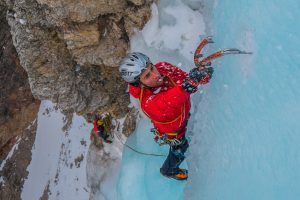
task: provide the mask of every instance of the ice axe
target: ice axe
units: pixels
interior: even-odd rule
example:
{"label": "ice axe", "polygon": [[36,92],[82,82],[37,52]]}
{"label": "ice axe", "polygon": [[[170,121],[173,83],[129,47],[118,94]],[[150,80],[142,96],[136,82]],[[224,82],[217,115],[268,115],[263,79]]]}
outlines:
{"label": "ice axe", "polygon": [[199,59],[204,56],[201,54],[201,50],[205,47],[204,46],[210,43],[214,43],[212,39],[212,36],[208,36],[202,40],[195,51],[194,56],[194,61],[195,65],[201,69],[206,68],[204,67],[209,66],[211,65],[211,61],[217,58],[221,57],[225,55],[234,54],[252,54],[252,52],[241,51],[241,50],[234,48],[229,48],[222,50],[216,52],[208,56],[201,60],[199,60]]}

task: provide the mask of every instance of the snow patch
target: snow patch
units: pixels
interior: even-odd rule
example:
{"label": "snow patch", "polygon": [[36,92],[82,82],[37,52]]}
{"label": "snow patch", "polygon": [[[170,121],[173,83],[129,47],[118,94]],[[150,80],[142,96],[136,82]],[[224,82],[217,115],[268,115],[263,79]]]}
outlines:
{"label": "snow patch", "polygon": [[56,110],[54,105],[49,101],[42,101],[38,115],[38,121],[36,139],[32,151],[32,159],[30,164],[27,169],[29,173],[27,178],[25,181],[21,197],[24,200],[39,199],[49,183],[49,200],[54,199],[88,199],[89,195],[89,190],[86,181],[86,172],[85,168],[86,164],[86,155],[90,142],[89,135],[92,125],[87,123],[84,118],[74,115],[73,114],[72,124],[68,131],[63,131],[64,123],[63,124],[64,115],[58,110]]}
{"label": "snow patch", "polygon": [[193,51],[197,46],[200,39],[199,36],[205,34],[205,24],[202,16],[198,10],[194,10],[179,0],[175,0],[173,5],[168,6],[163,9],[164,12],[175,19],[175,23],[171,24],[164,24],[160,25],[159,23],[160,17],[156,3],[152,5],[152,16],[151,20],[147,23],[142,32],[143,37],[147,45],[163,51],[166,50],[178,51],[183,56],[187,59],[192,60],[193,58]]}
{"label": "snow patch", "polygon": [[[18,138],[17,141],[10,151],[5,159],[6,160],[3,160],[0,167],[0,171],[2,170],[5,165],[7,160],[11,158],[15,151],[18,150],[18,146],[21,139],[22,138]],[[1,184],[1,180],[0,182]]]}

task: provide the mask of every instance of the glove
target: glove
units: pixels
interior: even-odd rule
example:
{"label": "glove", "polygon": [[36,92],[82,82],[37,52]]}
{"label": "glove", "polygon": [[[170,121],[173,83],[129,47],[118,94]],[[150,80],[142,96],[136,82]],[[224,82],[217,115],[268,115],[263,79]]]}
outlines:
{"label": "glove", "polygon": [[208,67],[208,68],[201,69],[197,68],[193,68],[189,73],[189,78],[194,80],[198,82],[200,84],[204,84],[208,83],[212,76],[213,72],[214,71],[212,67]]}
{"label": "glove", "polygon": [[199,84],[207,84],[211,78],[214,70],[213,69],[212,67],[208,67],[200,70],[199,68],[193,68],[189,73],[189,74],[188,78],[185,79],[182,84],[182,88],[186,91],[190,93],[193,93],[197,91],[197,88]]}
{"label": "glove", "polygon": [[191,93],[195,93],[198,89],[198,87],[199,83],[193,79],[192,79],[188,77],[189,78],[187,78],[183,81],[182,85],[181,85],[183,89],[187,92]]}

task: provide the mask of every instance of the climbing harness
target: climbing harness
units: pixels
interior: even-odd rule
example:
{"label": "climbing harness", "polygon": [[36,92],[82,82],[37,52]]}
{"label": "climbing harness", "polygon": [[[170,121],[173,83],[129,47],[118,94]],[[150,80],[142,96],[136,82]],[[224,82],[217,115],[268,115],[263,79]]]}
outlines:
{"label": "climbing harness", "polygon": [[[154,134],[154,138],[155,142],[159,144],[160,146],[168,144],[171,146],[177,146],[183,143],[184,141],[182,135],[179,139],[178,136],[178,134],[182,133],[187,126],[188,124],[189,119],[191,114],[189,113],[188,112],[188,116],[186,120],[184,125],[177,131],[169,133],[160,133],[157,128],[151,128],[150,131],[151,132]],[[170,138],[167,136],[172,136],[175,138]]]}
{"label": "climbing harness", "polygon": [[[156,129],[158,128],[151,128],[150,132],[151,131],[154,135],[154,138],[155,142],[159,144],[159,146],[167,145],[167,144],[171,146],[176,146],[182,144],[182,142],[183,142],[181,138],[176,138],[177,136],[185,127],[183,127],[180,131],[171,133],[166,133],[162,134]],[[168,136],[175,136],[175,138],[170,139]]]}
{"label": "climbing harness", "polygon": [[234,48],[229,48],[222,50],[216,52],[208,56],[201,60],[199,59],[203,57],[203,56],[201,53],[201,51],[204,47],[205,46],[210,43],[214,43],[211,36],[208,36],[201,41],[196,50],[194,54],[194,61],[195,65],[201,69],[205,68],[205,66],[209,66],[211,65],[211,61],[217,58],[221,57],[225,55],[234,54],[252,54],[252,52],[241,51],[241,50]]}

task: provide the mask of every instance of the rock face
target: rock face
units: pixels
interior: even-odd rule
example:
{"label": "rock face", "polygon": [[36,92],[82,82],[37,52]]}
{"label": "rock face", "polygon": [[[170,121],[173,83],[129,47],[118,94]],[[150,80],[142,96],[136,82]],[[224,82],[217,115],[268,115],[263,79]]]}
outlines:
{"label": "rock face", "polygon": [[30,125],[29,128],[24,131],[19,138],[17,142],[18,148],[14,149],[13,156],[7,159],[2,170],[0,170],[0,177],[3,179],[0,182],[0,200],[11,199],[15,199],[13,200],[21,199],[21,194],[23,185],[26,177],[27,177],[28,173],[26,169],[30,163],[31,159],[31,153],[32,147],[34,143],[35,137],[36,135],[37,121],[36,121]]}
{"label": "rock face", "polygon": [[150,17],[151,13],[150,6],[153,0],[88,0],[84,1],[76,0],[59,1],[55,0],[28,0],[24,1],[8,0],[2,0],[0,4],[4,4],[7,8],[7,19],[11,28],[11,33],[13,37],[13,41],[19,56],[21,64],[27,72],[32,93],[37,99],[48,99],[56,102],[61,109],[67,111],[74,111],[80,114],[85,114],[103,109],[111,111],[116,117],[123,117],[128,111],[129,98],[125,91],[127,86],[120,78],[118,70],[118,63],[129,49],[129,38],[134,29],[141,29]]}
{"label": "rock face", "polygon": [[28,127],[35,118],[39,108],[40,101],[34,99],[31,93],[26,72],[21,66],[14,46],[13,45],[6,18],[6,7],[0,6],[0,54],[0,124],[0,155],[6,152],[2,150],[5,149],[13,143],[13,138],[22,133],[24,129]]}
{"label": "rock face", "polygon": [[[20,199],[20,194],[24,180],[27,175],[26,168],[30,161],[31,150],[34,139],[37,124],[36,120],[30,128],[23,132],[35,120],[39,108],[40,100],[50,100],[66,113],[76,112],[82,115],[90,116],[94,113],[104,111],[109,112],[116,118],[124,118],[124,126],[119,128],[126,137],[132,132],[135,126],[137,111],[128,108],[129,96],[126,92],[127,84],[121,80],[118,70],[118,64],[128,51],[129,47],[129,39],[136,29],[141,29],[149,19],[151,13],[150,6],[155,0],[50,0],[0,0],[0,85],[0,156],[1,160],[6,157],[6,153],[15,142],[16,138],[20,138],[19,149],[7,163],[0,173],[0,177],[5,179],[6,185],[0,184],[0,199]],[[101,154],[101,161],[109,163],[116,159],[107,154]],[[43,198],[47,200],[47,192],[45,192]]]}

